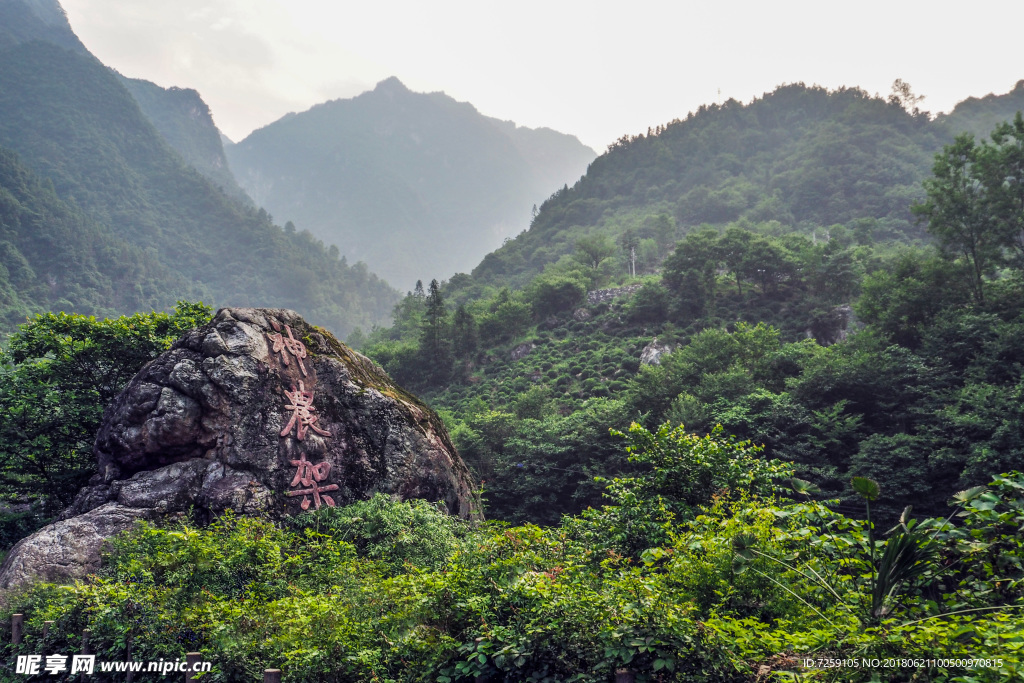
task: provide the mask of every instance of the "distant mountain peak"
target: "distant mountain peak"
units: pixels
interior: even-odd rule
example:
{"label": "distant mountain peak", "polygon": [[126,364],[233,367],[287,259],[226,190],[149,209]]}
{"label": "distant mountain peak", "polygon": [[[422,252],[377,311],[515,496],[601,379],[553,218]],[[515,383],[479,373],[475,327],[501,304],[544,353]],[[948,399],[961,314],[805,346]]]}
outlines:
{"label": "distant mountain peak", "polygon": [[374,88],[374,92],[385,94],[406,94],[411,92],[397,77],[393,76],[379,82]]}

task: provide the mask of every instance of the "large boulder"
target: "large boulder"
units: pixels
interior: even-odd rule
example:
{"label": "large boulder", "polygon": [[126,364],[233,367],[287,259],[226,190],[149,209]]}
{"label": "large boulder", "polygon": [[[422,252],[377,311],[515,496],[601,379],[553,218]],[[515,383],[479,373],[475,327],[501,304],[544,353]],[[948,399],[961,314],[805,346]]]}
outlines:
{"label": "large boulder", "polygon": [[58,521],[16,544],[0,568],[0,589],[8,589],[36,579],[52,581],[80,577],[96,570],[102,540],[127,528],[136,518],[155,519],[186,511],[204,521],[226,510],[280,518],[323,506],[343,505],[384,491],[398,499],[421,498],[443,502],[451,514],[466,518],[480,518],[480,506],[469,471],[456,452],[440,419],[422,402],[396,385],[375,363],[341,344],[328,332],[307,324],[296,312],[279,309],[221,309],[210,323],[189,333],[138,373],[106,412],[94,446],[99,472]]}

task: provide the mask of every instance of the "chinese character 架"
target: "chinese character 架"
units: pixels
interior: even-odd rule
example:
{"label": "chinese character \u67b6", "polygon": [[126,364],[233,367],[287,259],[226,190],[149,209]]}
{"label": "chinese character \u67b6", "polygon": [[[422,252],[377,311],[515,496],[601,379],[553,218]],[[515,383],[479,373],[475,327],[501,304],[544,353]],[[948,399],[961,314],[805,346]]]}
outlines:
{"label": "chinese character \u67b6", "polygon": [[313,403],[314,392],[305,390],[304,383],[300,380],[298,390],[292,384],[292,391],[284,391],[290,403],[285,406],[286,410],[293,411],[290,421],[281,432],[280,436],[287,436],[291,431],[293,427],[297,425],[296,438],[300,441],[304,440],[308,428],[323,436],[331,436],[330,433],[317,427],[318,416],[312,414],[315,410]]}
{"label": "chinese character \u67b6", "polygon": [[282,358],[282,362],[285,366],[289,366],[288,352],[295,356],[303,376],[308,376],[302,360],[307,357],[307,352],[305,346],[301,341],[294,338],[290,326],[285,325],[285,329],[287,333],[287,339],[279,332],[272,334],[266,333],[267,337],[273,342],[272,353],[281,353]]}
{"label": "chinese character \u67b6", "polygon": [[308,488],[295,491],[288,491],[286,495],[290,497],[302,495],[303,499],[300,505],[302,510],[308,510],[310,505],[309,495],[313,495],[313,501],[317,510],[322,505],[321,499],[330,507],[335,507],[335,500],[322,492],[337,490],[339,485],[333,484],[322,487],[318,484],[327,478],[331,469],[331,463],[325,460],[315,465],[306,460],[306,455],[302,453],[299,460],[290,460],[291,464],[298,468],[290,486],[294,487],[300,484]]}

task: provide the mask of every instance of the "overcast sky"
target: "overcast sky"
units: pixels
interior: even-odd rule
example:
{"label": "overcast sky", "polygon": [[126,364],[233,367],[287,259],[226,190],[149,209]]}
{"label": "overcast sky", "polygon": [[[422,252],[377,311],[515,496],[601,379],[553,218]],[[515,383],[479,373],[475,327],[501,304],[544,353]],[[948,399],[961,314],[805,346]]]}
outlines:
{"label": "overcast sky", "polygon": [[629,3],[567,0],[418,0],[378,0],[358,3],[337,0],[62,0],[74,30],[95,55],[127,76],[149,79],[161,85],[196,88],[210,106],[218,126],[235,141],[290,111],[302,111],[324,100],[354,96],[393,74],[415,91],[443,91],[459,100],[471,102],[482,113],[532,127],[545,126],[576,135],[599,152],[616,139],[683,116],[699,106],[732,97],[746,102],[780,84],[800,81],[830,87],[855,86],[886,95],[896,77],[908,81],[930,111],[946,111],[964,97],[1006,92],[1024,76],[1024,59],[1019,33],[1024,17],[1024,3],[1013,0],[964,2],[822,1],[635,0]]}

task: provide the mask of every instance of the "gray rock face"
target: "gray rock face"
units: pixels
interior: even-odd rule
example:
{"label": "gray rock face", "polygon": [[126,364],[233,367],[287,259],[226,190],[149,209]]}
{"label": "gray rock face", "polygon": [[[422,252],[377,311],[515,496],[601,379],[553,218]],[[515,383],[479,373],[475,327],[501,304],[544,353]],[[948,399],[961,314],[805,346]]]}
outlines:
{"label": "gray rock face", "polygon": [[510,353],[510,360],[515,361],[519,360],[530,354],[535,347],[535,344],[531,342],[525,342],[514,347]]}
{"label": "gray rock face", "polygon": [[642,349],[640,357],[640,365],[660,365],[660,358],[664,355],[672,352],[672,346],[665,344],[659,344],[657,337],[653,341]]}
{"label": "gray rock face", "polygon": [[0,591],[14,589],[33,581],[64,581],[83,577],[98,570],[101,564],[100,548],[104,540],[131,527],[137,519],[153,518],[152,511],[125,507],[116,503],[108,503],[85,514],[51,524],[19,542],[12,548],[0,570]]}
{"label": "gray rock face", "polygon": [[[480,507],[469,471],[458,456],[440,419],[424,404],[397,386],[375,363],[339,343],[331,334],[309,325],[294,312],[280,309],[222,309],[210,324],[189,333],[139,372],[106,412],[94,446],[100,471],[58,521],[16,545],[0,569],[0,586],[20,584],[36,576],[51,579],[81,575],[96,564],[101,539],[125,529],[134,518],[155,518],[189,509],[206,520],[227,509],[278,518],[325,505],[343,505],[382,492],[400,499],[417,498],[443,501],[451,513],[466,518],[480,518]],[[66,525],[95,527],[95,532],[83,533],[71,556],[56,547],[66,539]]]}
{"label": "gray rock face", "polygon": [[587,292],[587,303],[591,305],[610,301],[623,296],[630,296],[638,291],[642,288],[642,284],[634,284],[618,288],[594,290]]}

